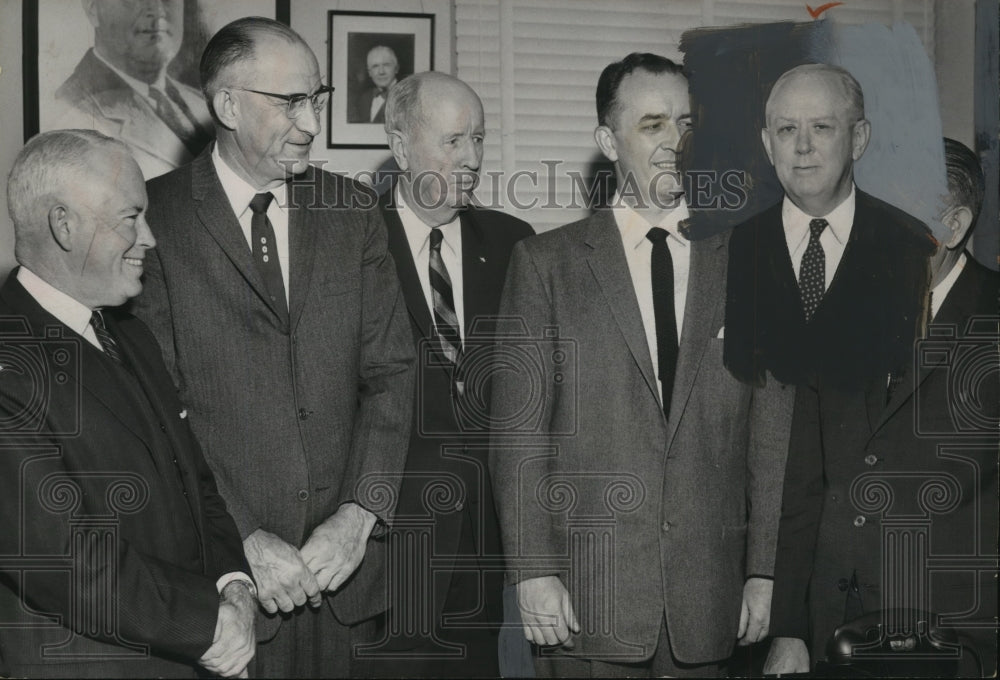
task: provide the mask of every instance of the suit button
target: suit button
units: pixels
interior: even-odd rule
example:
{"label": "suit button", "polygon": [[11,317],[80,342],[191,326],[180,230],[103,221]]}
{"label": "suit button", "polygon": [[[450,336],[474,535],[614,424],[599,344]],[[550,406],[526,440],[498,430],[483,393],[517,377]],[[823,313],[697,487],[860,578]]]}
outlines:
{"label": "suit button", "polygon": [[460,511],[464,508],[464,504],[460,501],[455,504],[455,510]]}
{"label": "suit button", "polygon": [[300,489],[297,494],[297,498],[301,501],[305,502],[304,501],[308,500],[309,496],[309,492],[305,489]]}
{"label": "suit button", "polygon": [[188,492],[187,490],[183,490],[183,492],[182,492],[184,497],[188,497]]}
{"label": "suit button", "polygon": [[864,460],[866,464],[870,466],[874,466],[878,462],[878,458],[873,454],[868,454]]}
{"label": "suit button", "polygon": [[667,532],[671,529],[672,525],[669,521],[664,521],[661,527],[663,532]]}
{"label": "suit button", "polygon": [[849,582],[847,578],[842,578],[838,580],[837,585],[838,589],[842,592],[846,592],[849,586]]}
{"label": "suit button", "polygon": [[162,432],[166,432],[166,427],[164,423],[160,423],[159,426]]}
{"label": "suit button", "polygon": [[855,527],[860,527],[864,526],[866,522],[866,518],[861,515],[857,515],[854,520],[853,523]]}
{"label": "suit button", "polygon": [[300,408],[298,412],[298,415],[301,420],[306,420],[309,416],[309,411],[308,411],[304,408]]}

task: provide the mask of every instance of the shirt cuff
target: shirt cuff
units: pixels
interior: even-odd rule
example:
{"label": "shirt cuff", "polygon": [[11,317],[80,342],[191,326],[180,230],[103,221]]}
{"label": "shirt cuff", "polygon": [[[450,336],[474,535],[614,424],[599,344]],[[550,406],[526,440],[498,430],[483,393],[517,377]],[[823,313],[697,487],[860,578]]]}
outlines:
{"label": "shirt cuff", "polygon": [[257,596],[257,589],[252,579],[245,572],[230,572],[221,576],[216,582],[217,592],[221,595],[226,586],[234,582],[240,582],[245,584],[255,599]]}

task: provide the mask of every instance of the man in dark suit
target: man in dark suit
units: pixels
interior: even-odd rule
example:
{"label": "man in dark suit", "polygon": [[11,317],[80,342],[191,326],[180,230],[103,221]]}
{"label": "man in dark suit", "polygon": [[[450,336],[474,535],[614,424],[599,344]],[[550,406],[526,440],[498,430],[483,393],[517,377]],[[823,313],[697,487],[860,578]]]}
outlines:
{"label": "man in dark suit", "polygon": [[192,160],[212,139],[211,118],[200,92],[168,76],[167,69],[180,47],[183,36],[183,3],[179,0],[165,0],[161,2],[104,2],[100,0],[84,0],[83,7],[94,29],[96,45],[86,53],[70,76],[55,93],[56,102],[62,107],[55,126],[61,128],[92,128],[127,143],[147,180],[158,176]]}
{"label": "man in dark suit", "polygon": [[500,312],[523,320],[530,335],[500,342],[510,355],[524,354],[525,371],[512,370],[510,362],[494,377],[493,420],[510,426],[495,433],[490,460],[511,580],[517,584],[526,637],[540,647],[539,674],[581,677],[660,675],[716,675],[738,640],[755,641],[765,634],[785,443],[754,427],[781,419],[790,408],[790,394],[773,382],[759,393],[735,380],[721,365],[727,240],[723,235],[690,242],[681,226],[688,212],[678,168],[678,148],[691,120],[687,81],[678,65],[658,55],[635,53],[605,68],[597,85],[597,145],[616,168],[619,190],[612,207],[583,220],[520,242],[514,248]]}
{"label": "man in dark suit", "polygon": [[[850,478],[842,477],[854,460],[863,461],[864,411],[851,410],[864,402],[865,386],[874,385],[882,402],[903,373],[922,319],[929,277],[928,258],[934,247],[929,232],[919,221],[858,189],[853,183],[853,163],[863,155],[871,134],[860,86],[848,72],[836,66],[813,64],[792,68],[776,81],[767,100],[762,141],[786,195],[783,201],[736,228],[731,239],[725,358],[727,367],[742,381],[760,384],[766,370],[781,381],[797,385],[784,487],[771,616],[771,631],[775,636],[765,670],[784,673],[809,669],[807,597],[814,598],[809,575],[818,589],[832,585],[819,577],[830,563],[829,551],[847,550],[872,528],[863,515],[839,516],[820,529],[825,475],[830,504],[848,504]],[[811,631],[814,651],[832,631]]]}
{"label": "man in dark suit", "polygon": [[149,183],[151,222],[161,244],[147,268],[146,289],[136,308],[163,344],[164,353],[240,531],[265,611],[255,670],[262,676],[342,676],[350,674],[350,625],[369,619],[386,607],[374,589],[383,543],[368,539],[388,524],[408,442],[413,392],[413,351],[405,310],[381,218],[372,196],[360,185],[308,165],[308,154],[331,88],[322,85],[316,58],[298,35],[281,22],[248,17],[225,26],[210,41],[203,55],[201,77],[218,123],[216,145],[187,166]]}
{"label": "man in dark suit", "polygon": [[[997,429],[1000,413],[996,375],[1000,369],[996,355],[998,275],[978,263],[964,250],[982,202],[985,184],[975,155],[959,143],[945,139],[949,194],[941,220],[949,231],[932,261],[931,325],[897,387],[887,396],[884,378],[877,376],[854,400],[834,399],[824,423],[850,423],[850,432],[836,450],[823,439],[823,453],[851,451],[839,457],[834,468],[802,465],[786,484],[812,484],[820,496],[811,500],[822,508],[821,516],[813,519],[816,544],[808,590],[808,620],[813,662],[839,650],[827,645],[836,628],[867,615],[884,627],[876,642],[916,631],[920,620],[937,629],[960,633],[961,657],[941,667],[962,676],[992,676],[996,669]],[[885,666],[884,674],[909,675],[905,666]],[[865,651],[858,646],[853,663],[865,662]],[[933,655],[919,661],[932,669]],[[816,478],[826,470],[825,485]],[[938,661],[950,656],[943,649]],[[905,616],[888,612],[909,610]],[[790,584],[798,575],[789,571]]]}
{"label": "man in dark suit", "polygon": [[371,48],[366,57],[367,72],[373,86],[363,92],[356,99],[351,109],[349,123],[371,123],[384,124],[386,105],[389,90],[396,82],[399,66],[396,54],[389,46],[378,45]]}
{"label": "man in dark suit", "polygon": [[[459,419],[462,408],[488,416],[488,407],[467,400],[462,360],[488,355],[508,261],[514,242],[534,233],[527,223],[499,212],[469,206],[482,162],[484,129],[483,110],[478,96],[464,83],[444,73],[426,72],[403,79],[388,94],[386,131],[394,157],[401,171],[397,184],[379,200],[410,319],[413,342],[422,355],[406,471],[397,508],[397,520],[423,521],[422,529],[431,531],[431,553],[414,549],[421,543],[405,539],[405,528],[392,537],[401,552],[390,556],[397,575],[401,565],[428,578],[416,589],[413,583],[394,583],[384,657],[374,665],[375,675],[418,677],[499,677],[497,641],[502,615],[502,550],[485,449],[487,431]],[[454,480],[457,502],[443,509],[428,501],[428,490],[448,480]],[[397,623],[420,619],[429,627],[407,637]],[[488,384],[475,384],[471,375],[467,391],[488,396]],[[444,642],[460,653],[449,658]]]}
{"label": "man in dark suit", "polygon": [[198,667],[226,677],[243,673],[254,652],[254,591],[238,533],[192,433],[153,336],[139,320],[115,308],[140,292],[143,261],[155,243],[145,219],[146,195],[141,174],[124,144],[89,130],[63,130],[35,136],[18,155],[9,178],[8,196],[19,266],[0,290],[0,513],[4,526],[0,543],[0,675],[46,677],[197,677]]}

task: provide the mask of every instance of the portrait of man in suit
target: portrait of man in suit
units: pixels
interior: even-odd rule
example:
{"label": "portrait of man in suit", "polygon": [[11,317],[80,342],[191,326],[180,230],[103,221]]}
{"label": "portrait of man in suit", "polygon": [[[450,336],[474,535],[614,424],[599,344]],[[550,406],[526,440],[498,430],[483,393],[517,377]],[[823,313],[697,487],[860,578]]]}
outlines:
{"label": "portrait of man in suit", "polygon": [[823,654],[826,640],[845,619],[844,598],[850,580],[842,582],[841,556],[881,530],[874,511],[862,512],[852,505],[852,483],[859,472],[885,469],[884,459],[865,451],[879,412],[893,397],[909,366],[914,342],[925,325],[930,256],[935,244],[923,223],[854,186],[854,164],[866,150],[872,133],[860,85],[846,69],[826,64],[808,64],[789,69],[776,80],[767,98],[762,142],[785,194],[783,200],[735,228],[731,240],[726,319],[725,365],[741,380],[756,384],[766,380],[765,372],[797,386],[784,485],[771,614],[771,631],[774,637],[765,672],[805,672]]}
{"label": "portrait of man in suit", "polygon": [[[147,196],[140,171],[124,144],[88,129],[46,132],[31,139],[15,160],[8,184],[9,209],[14,224],[18,265],[0,289],[0,423],[0,458],[2,537],[0,580],[0,675],[32,677],[199,677],[206,671],[231,678],[243,673],[254,652],[255,593],[238,531],[205,461],[152,334],[139,320],[117,308],[140,292],[143,265],[155,243],[146,220]],[[30,354],[39,362],[36,370],[22,360]],[[44,405],[38,409],[39,389],[45,394]]]}
{"label": "portrait of man in suit", "polygon": [[356,99],[348,122],[355,123],[376,123],[381,124],[385,122],[385,113],[386,101],[389,89],[397,82],[397,76],[399,72],[399,62],[397,56],[391,47],[383,45],[376,45],[369,50],[366,57],[367,73],[373,86],[363,91]]}
{"label": "portrait of man in suit", "polygon": [[84,11],[94,28],[95,41],[54,96],[61,109],[55,126],[62,128],[91,128],[127,143],[146,179],[158,176],[192,160],[213,137],[211,118],[199,91],[167,75],[167,68],[178,52],[183,36],[183,0],[83,0]]}
{"label": "portrait of man in suit", "polygon": [[[596,143],[614,167],[619,189],[610,207],[582,220],[515,244],[500,313],[523,320],[531,337],[566,343],[549,348],[538,340],[539,365],[531,371],[499,370],[494,378],[493,409],[498,423],[534,394],[539,418],[522,431],[496,432],[489,456],[511,582],[516,582],[526,637],[538,647],[536,668],[541,675],[574,677],[688,675],[716,676],[738,641],[753,642],[766,635],[781,478],[787,436],[756,427],[786,418],[792,401],[774,380],[760,392],[734,379],[721,364],[727,253],[726,235],[689,241],[683,226],[688,213],[679,166],[679,148],[692,122],[687,81],[680,66],[659,55],[635,53],[605,68],[598,83]],[[565,360],[571,345],[579,359],[573,367]],[[573,527],[597,521],[586,533]],[[519,337],[509,351],[525,344]],[[542,380],[527,379],[536,370]]]}
{"label": "portrait of man in suit", "polygon": [[[297,32],[274,20],[249,16],[226,25],[209,41],[201,62],[201,79],[217,123],[217,141],[191,163],[149,183],[149,220],[160,244],[146,267],[146,287],[135,308],[164,346],[164,355],[240,531],[265,614],[258,621],[260,643],[252,671],[264,677],[351,675],[352,637],[352,627],[382,611],[380,552],[385,544],[369,537],[383,532],[391,520],[392,502],[404,465],[413,401],[413,346],[382,218],[365,186],[309,165],[309,153],[332,88],[322,83],[316,58]],[[365,493],[375,483],[381,495]]]}
{"label": "portrait of man in suit", "polygon": [[[394,572],[434,574],[421,589],[409,583],[397,585],[389,616],[400,622],[430,616],[428,633],[419,638],[397,633],[383,645],[388,654],[374,664],[376,677],[499,677],[498,638],[502,617],[502,550],[487,461],[484,431],[467,431],[457,417],[466,391],[461,365],[468,352],[481,352],[474,335],[491,338],[511,249],[517,241],[534,233],[528,224],[510,215],[470,205],[481,167],[485,132],[481,100],[466,83],[440,72],[422,72],[401,80],[389,93],[385,126],[394,158],[401,171],[396,184],[379,199],[409,318],[413,343],[421,362],[406,469],[396,518],[427,519],[432,528],[432,552],[420,552],[400,534]],[[460,502],[441,510],[427,504],[428,490],[445,479],[458,480]],[[460,646],[461,655],[441,659],[441,641]],[[462,559],[460,570],[443,562]],[[446,617],[459,622],[446,624]]]}

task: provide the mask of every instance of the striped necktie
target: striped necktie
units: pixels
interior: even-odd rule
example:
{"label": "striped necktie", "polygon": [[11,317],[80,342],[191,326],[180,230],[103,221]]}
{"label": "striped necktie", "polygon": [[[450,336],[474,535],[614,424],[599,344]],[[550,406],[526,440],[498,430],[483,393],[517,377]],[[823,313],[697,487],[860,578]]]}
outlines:
{"label": "striped necktie", "polygon": [[124,360],[119,345],[105,325],[102,312],[98,310],[94,310],[91,319],[91,324],[94,330],[96,336],[105,354],[117,363],[124,366]]}
{"label": "striped necktie", "polygon": [[435,227],[430,231],[429,276],[432,295],[434,326],[435,333],[440,342],[442,352],[451,364],[457,364],[462,348],[460,331],[454,301],[451,279],[441,255],[441,246],[443,238],[440,228]]}

